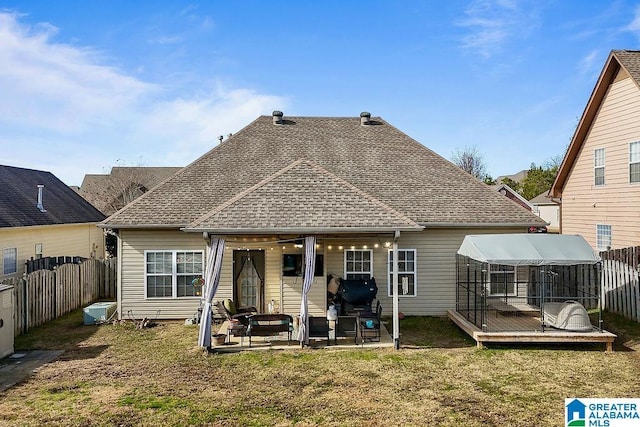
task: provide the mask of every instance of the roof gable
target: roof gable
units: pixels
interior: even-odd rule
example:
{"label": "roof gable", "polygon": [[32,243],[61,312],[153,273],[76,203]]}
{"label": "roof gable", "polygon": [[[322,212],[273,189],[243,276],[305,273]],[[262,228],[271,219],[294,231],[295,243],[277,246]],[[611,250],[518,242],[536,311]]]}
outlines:
{"label": "roof gable", "polygon": [[309,229],[337,230],[374,229],[405,229],[422,230],[420,226],[407,217],[324,169],[307,160],[302,159],[292,163],[254,186],[244,191],[192,223],[187,229],[194,230],[244,230],[253,231],[267,228],[279,231]]}
{"label": "roof gable", "polygon": [[212,210],[300,159],[306,159],[421,225],[479,224],[514,225],[537,225],[545,223],[531,213],[494,192],[486,185],[384,121],[380,118],[372,118],[369,125],[361,125],[360,117],[286,117],[283,124],[275,125],[271,116],[261,116],[164,182],[114,214],[104,222],[104,227],[185,227]]}
{"label": "roof gable", "polygon": [[564,186],[571,170],[584,143],[607,92],[609,87],[614,81],[620,70],[626,71],[640,91],[640,51],[626,50],[612,50],[603,68],[579,122],[555,179],[554,183],[549,193],[553,197],[561,197]]}
{"label": "roof gable", "polygon": [[[19,227],[26,226],[100,222],[106,217],[84,199],[80,195],[49,172],[0,165],[0,185],[3,189],[0,193],[0,227]],[[43,205],[46,212],[42,212],[37,206],[38,198],[38,185],[44,185],[43,192]]]}

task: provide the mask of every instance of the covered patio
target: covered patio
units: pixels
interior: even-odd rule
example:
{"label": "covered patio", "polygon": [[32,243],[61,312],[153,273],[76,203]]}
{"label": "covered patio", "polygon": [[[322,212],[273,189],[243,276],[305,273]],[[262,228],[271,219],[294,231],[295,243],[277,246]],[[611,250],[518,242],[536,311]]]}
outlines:
{"label": "covered patio", "polygon": [[602,328],[600,276],[600,258],[581,236],[534,234],[508,234],[504,235],[467,235],[457,253],[456,262],[457,269],[456,310],[449,310],[449,318],[475,340],[481,349],[484,342],[519,342],[536,343],[601,342],[606,344],[607,351],[612,351],[612,344],[616,336]]}
{"label": "covered patio", "polygon": [[[248,351],[281,350],[288,350],[300,348],[300,344],[298,340],[298,329],[294,328],[291,341],[288,341],[287,333],[281,333],[268,336],[253,337],[251,347],[249,344],[249,338],[245,336],[228,336],[223,343],[212,342],[210,351],[218,353]],[[363,340],[359,333],[354,341],[353,337],[335,337],[335,323],[330,322],[329,342],[323,338],[310,338],[309,343],[305,345],[307,348],[333,350],[394,348],[394,342],[387,328],[390,324],[386,321],[383,321],[380,326],[380,339],[375,341],[367,339]],[[213,327],[213,334],[226,335],[228,327],[228,321],[225,321],[220,324]]]}

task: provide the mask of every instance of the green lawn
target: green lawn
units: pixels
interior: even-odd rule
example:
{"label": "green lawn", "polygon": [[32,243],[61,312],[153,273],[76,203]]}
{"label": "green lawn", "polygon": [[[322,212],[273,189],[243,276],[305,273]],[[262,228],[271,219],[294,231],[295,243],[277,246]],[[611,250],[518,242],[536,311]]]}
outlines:
{"label": "green lawn", "polygon": [[196,347],[197,327],[174,322],[164,322],[152,329],[138,330],[131,325],[82,326],[82,311],[77,311],[16,339],[16,349],[64,349],[65,353],[56,361],[45,366],[27,381],[0,394],[0,425],[49,425],[72,426],[114,425],[222,425],[226,426],[317,425],[361,426],[424,425],[516,425],[555,426],[564,423],[564,397],[640,397],[640,357],[640,326],[610,314],[605,317],[605,327],[620,334],[612,354],[605,353],[602,346],[513,347],[503,346],[480,350],[446,318],[406,317],[401,324],[402,350],[371,350],[301,349],[295,345],[287,350],[215,354],[207,354]]}

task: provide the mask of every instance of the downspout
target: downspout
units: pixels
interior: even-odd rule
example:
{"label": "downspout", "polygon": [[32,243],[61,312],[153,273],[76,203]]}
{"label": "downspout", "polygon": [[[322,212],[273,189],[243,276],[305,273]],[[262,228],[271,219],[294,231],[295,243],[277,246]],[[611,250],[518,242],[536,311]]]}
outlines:
{"label": "downspout", "polygon": [[400,235],[400,231],[396,229],[393,242],[393,276],[392,280],[393,284],[392,288],[393,308],[393,333],[394,347],[397,351],[400,349],[399,317],[398,281],[398,240]]}

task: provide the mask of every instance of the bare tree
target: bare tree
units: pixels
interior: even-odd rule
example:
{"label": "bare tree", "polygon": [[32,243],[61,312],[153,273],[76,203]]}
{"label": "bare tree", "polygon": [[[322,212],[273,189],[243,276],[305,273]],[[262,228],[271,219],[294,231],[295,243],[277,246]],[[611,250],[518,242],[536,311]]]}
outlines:
{"label": "bare tree", "polygon": [[456,149],[452,154],[451,161],[463,170],[482,181],[487,177],[487,172],[485,163],[481,153],[478,151],[477,146],[465,146],[464,150]]}
{"label": "bare tree", "polygon": [[106,215],[111,215],[146,192],[149,189],[145,187],[145,183],[149,180],[148,173],[140,162],[134,166],[128,166],[123,160],[119,159],[116,163],[108,172],[103,175],[92,175],[90,180],[83,184],[81,191],[81,195]]}

